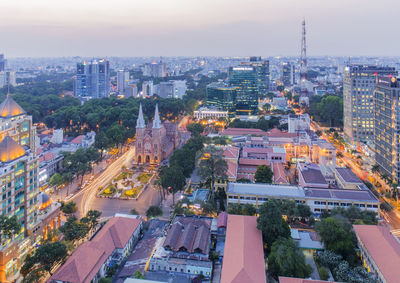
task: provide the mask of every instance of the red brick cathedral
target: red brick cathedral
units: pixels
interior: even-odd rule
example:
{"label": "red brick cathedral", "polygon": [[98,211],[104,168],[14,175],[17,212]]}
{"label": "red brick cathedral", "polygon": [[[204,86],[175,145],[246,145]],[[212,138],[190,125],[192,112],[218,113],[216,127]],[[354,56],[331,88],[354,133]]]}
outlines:
{"label": "red brick cathedral", "polygon": [[146,126],[142,110],[142,105],[140,104],[139,114],[136,127],[136,145],[135,160],[137,164],[158,164],[172,153],[178,146],[180,142],[180,135],[177,124],[169,121],[161,122],[158,109],[158,104],[156,105],[154,118],[153,121]]}

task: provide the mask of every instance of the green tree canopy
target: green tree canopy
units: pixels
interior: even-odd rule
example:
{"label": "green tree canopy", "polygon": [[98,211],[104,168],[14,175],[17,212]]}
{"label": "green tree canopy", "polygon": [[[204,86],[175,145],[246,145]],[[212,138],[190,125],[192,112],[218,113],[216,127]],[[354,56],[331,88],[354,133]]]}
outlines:
{"label": "green tree canopy", "polygon": [[223,151],[213,146],[208,146],[199,152],[197,157],[198,161],[198,170],[197,172],[203,181],[211,181],[211,186],[213,192],[214,190],[214,185],[217,178],[225,179],[227,170],[227,163],[223,156]]}
{"label": "green tree canopy", "polygon": [[281,211],[279,201],[275,200],[268,200],[259,207],[259,216],[257,220],[257,228],[262,231],[264,243],[270,248],[275,240],[276,241],[279,237],[288,238],[290,237],[290,229],[287,223],[283,220]]}
{"label": "green tree canopy", "polygon": [[281,276],[301,278],[306,278],[310,275],[312,270],[310,266],[306,264],[305,257],[295,241],[290,238],[280,238],[273,243],[271,248],[271,252],[268,257],[268,269],[269,273],[275,277]]}
{"label": "green tree canopy", "polygon": [[163,212],[161,208],[158,206],[150,206],[146,212],[146,216],[148,219],[155,218],[162,216]]}
{"label": "green tree canopy", "polygon": [[272,183],[273,172],[272,171],[270,167],[266,165],[259,165],[255,173],[255,177],[254,178],[256,183]]}
{"label": "green tree canopy", "polygon": [[204,128],[204,126],[199,123],[192,123],[187,126],[187,130],[194,136],[199,136],[202,132],[203,134]]}

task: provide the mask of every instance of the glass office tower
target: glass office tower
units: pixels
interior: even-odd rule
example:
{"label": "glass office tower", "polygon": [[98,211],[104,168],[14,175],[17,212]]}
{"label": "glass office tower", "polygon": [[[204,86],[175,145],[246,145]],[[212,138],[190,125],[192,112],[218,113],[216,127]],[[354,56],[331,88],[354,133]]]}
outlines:
{"label": "glass office tower", "polygon": [[258,96],[259,94],[258,71],[256,67],[248,65],[242,65],[235,67],[229,67],[229,82],[231,86],[236,88],[236,115],[252,115],[257,113],[258,109]]}
{"label": "glass office tower", "polygon": [[231,87],[226,84],[222,82],[217,82],[209,84],[206,88],[207,102],[207,106],[211,108],[215,108],[219,110],[228,111],[228,114],[231,118],[235,114],[236,106],[236,87]]}

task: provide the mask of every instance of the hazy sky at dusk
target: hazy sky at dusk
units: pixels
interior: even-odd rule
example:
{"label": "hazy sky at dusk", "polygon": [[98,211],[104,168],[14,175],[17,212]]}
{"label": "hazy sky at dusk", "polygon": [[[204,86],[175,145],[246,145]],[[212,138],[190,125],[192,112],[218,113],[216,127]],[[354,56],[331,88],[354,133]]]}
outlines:
{"label": "hazy sky at dusk", "polygon": [[307,22],[308,55],[399,55],[400,40],[397,31],[400,21],[399,13],[400,7],[400,0],[206,0],[4,0],[0,0],[0,53],[5,53],[6,57],[49,56],[169,56],[216,55],[237,56],[260,55],[264,56],[285,55],[295,55],[299,53],[301,22],[304,16]]}

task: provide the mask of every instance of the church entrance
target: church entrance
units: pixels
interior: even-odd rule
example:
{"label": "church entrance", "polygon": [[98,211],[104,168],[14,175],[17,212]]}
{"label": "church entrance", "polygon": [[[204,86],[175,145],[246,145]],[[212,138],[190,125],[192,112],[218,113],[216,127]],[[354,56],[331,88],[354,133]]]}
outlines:
{"label": "church entrance", "polygon": [[158,163],[158,157],[156,155],[154,158],[154,162],[157,163]]}
{"label": "church entrance", "polygon": [[137,162],[138,164],[142,162],[141,158],[141,154],[140,156],[139,154]]}
{"label": "church entrance", "polygon": [[150,163],[150,156],[148,155],[146,155],[146,163]]}

